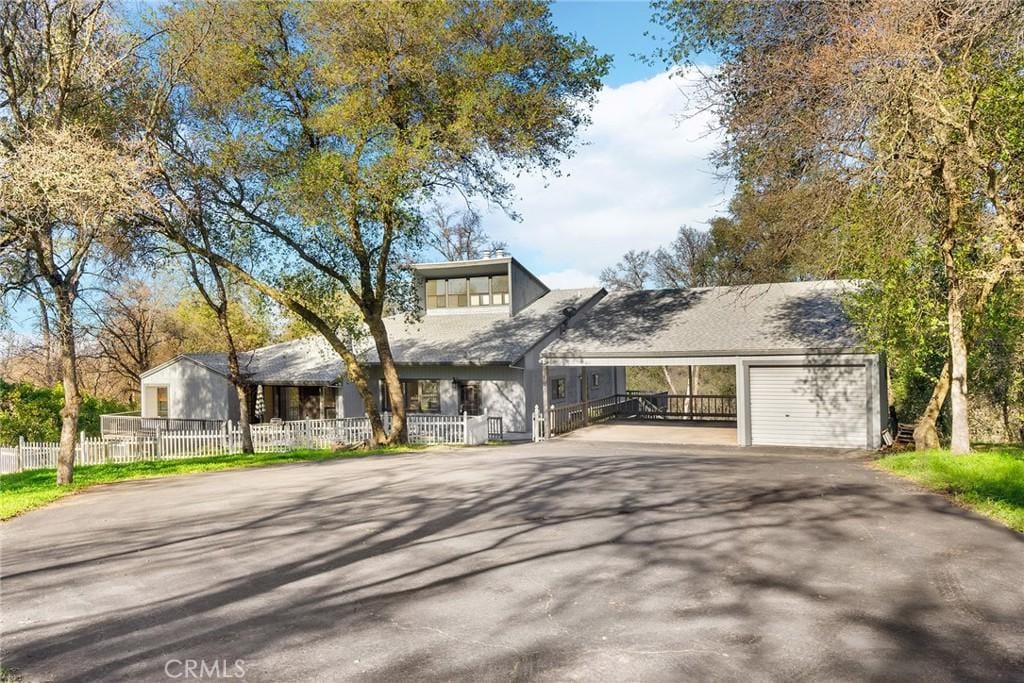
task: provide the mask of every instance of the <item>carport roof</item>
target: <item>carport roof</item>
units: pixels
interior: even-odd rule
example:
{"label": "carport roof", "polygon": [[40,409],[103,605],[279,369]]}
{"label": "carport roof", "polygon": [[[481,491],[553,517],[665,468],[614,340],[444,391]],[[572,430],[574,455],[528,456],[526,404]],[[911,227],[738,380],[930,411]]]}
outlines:
{"label": "carport roof", "polygon": [[613,292],[574,320],[570,329],[541,354],[549,362],[561,358],[695,357],[853,351],[860,348],[851,322],[844,312],[840,300],[842,294],[856,288],[855,282],[833,280],[725,287],[628,291]]}

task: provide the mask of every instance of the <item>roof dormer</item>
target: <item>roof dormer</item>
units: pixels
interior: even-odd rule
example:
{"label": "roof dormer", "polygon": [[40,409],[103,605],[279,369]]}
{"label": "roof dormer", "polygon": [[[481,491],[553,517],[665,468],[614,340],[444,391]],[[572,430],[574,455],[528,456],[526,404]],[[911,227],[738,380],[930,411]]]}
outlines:
{"label": "roof dormer", "polygon": [[503,313],[507,315],[514,315],[550,291],[540,280],[511,257],[502,255],[479,259],[460,261],[414,264],[413,269],[421,306],[427,315],[451,315],[481,313]]}

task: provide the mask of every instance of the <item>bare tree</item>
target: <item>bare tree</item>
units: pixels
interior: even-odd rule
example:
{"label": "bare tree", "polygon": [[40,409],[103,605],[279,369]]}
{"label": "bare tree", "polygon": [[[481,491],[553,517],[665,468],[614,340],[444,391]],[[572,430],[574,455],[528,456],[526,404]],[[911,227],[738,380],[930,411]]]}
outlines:
{"label": "bare tree", "polygon": [[434,202],[427,216],[429,223],[426,238],[427,244],[449,261],[467,260],[480,258],[485,251],[493,251],[495,246],[488,247],[490,239],[482,227],[480,215],[471,208],[461,211],[451,211],[439,202]]}
{"label": "bare tree", "polygon": [[21,259],[28,253],[32,266],[26,275],[45,284],[55,314],[52,323],[60,352],[64,399],[56,483],[71,483],[80,403],[76,311],[87,278],[130,250],[124,227],[144,200],[140,190],[146,176],[131,141],[138,138],[137,115],[145,114],[136,97],[137,72],[134,54],[139,43],[120,28],[102,1],[76,0],[54,3],[43,0],[29,0],[0,4],[0,104],[6,114],[0,126],[0,144],[6,152],[0,195],[0,259]]}
{"label": "bare tree", "polygon": [[651,252],[647,250],[628,250],[616,264],[602,270],[599,277],[602,284],[610,289],[636,290],[647,288],[652,276],[652,264],[653,258]]}
{"label": "bare tree", "polygon": [[142,373],[161,359],[165,350],[169,349],[175,340],[173,330],[168,327],[167,311],[157,295],[144,281],[131,279],[116,288],[108,289],[94,309],[98,323],[94,331],[95,341],[101,358],[105,360],[113,372],[125,380],[129,402],[135,403],[139,393]]}
{"label": "bare tree", "polygon": [[[60,351],[64,395],[63,424],[58,470],[58,484],[71,483],[80,398],[76,338],[76,309],[89,269],[99,267],[104,256],[114,257],[124,250],[120,222],[131,216],[138,204],[136,193],[142,174],[132,160],[100,143],[88,131],[66,124],[60,129],[33,134],[17,146],[6,167],[11,176],[0,191],[0,210],[6,218],[5,229],[16,230],[18,251],[27,250],[32,256],[36,273],[32,278],[46,283],[54,307],[57,344]],[[24,283],[31,289],[39,285]]]}
{"label": "bare tree", "polygon": [[711,267],[711,256],[710,252],[712,241],[709,233],[691,228],[687,226],[682,226],[673,240],[668,246],[659,248],[653,255],[653,279],[659,286],[667,288],[683,288],[712,286],[714,277]]}

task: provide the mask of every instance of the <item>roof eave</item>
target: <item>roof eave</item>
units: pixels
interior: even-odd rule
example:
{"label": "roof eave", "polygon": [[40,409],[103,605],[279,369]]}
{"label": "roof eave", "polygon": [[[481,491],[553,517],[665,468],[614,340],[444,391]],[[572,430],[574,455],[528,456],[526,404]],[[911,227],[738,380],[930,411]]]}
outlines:
{"label": "roof eave", "polygon": [[856,345],[852,346],[830,346],[826,347],[735,349],[679,351],[593,351],[555,352],[545,351],[540,354],[543,359],[560,359],[573,360],[583,358],[647,358],[701,357],[746,356],[803,355],[831,355],[872,353],[864,347]]}

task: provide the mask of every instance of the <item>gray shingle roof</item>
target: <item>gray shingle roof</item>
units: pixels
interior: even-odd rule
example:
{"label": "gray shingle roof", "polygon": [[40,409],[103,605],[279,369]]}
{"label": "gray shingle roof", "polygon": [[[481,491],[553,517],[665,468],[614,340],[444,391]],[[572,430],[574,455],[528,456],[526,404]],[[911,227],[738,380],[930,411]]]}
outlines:
{"label": "gray shingle roof", "polygon": [[[387,327],[392,350],[398,364],[511,364],[517,361],[547,334],[560,325],[564,318],[562,311],[569,306],[580,307],[602,290],[596,288],[551,291],[514,316],[491,314],[461,314],[427,315],[418,320],[408,321],[402,318],[388,318]],[[375,351],[366,353],[367,362],[378,363]]]}
{"label": "gray shingle roof", "polygon": [[[385,320],[393,353],[397,363],[404,364],[509,365],[518,361],[542,338],[560,325],[564,317],[562,310],[570,306],[580,307],[602,290],[595,288],[551,291],[513,317],[497,314],[461,314],[427,315],[418,320],[409,321],[402,317],[392,317]],[[346,373],[344,364],[327,342],[319,335],[260,348],[239,356],[243,372],[251,383],[323,384],[335,382]],[[225,353],[190,353],[183,356],[223,374],[228,373]],[[371,348],[363,353],[364,361],[370,365],[378,362],[375,350]]]}
{"label": "gray shingle roof", "polygon": [[[336,382],[345,372],[344,364],[326,341],[319,337],[308,337],[264,347],[239,354],[239,361],[243,375],[252,383],[326,384]],[[226,353],[188,353],[183,356],[226,376],[228,372]]]}
{"label": "gray shingle roof", "polygon": [[574,321],[572,328],[543,352],[545,358],[584,356],[656,356],[685,355],[704,356],[850,350],[857,349],[857,340],[851,323],[841,307],[840,295],[856,286],[851,281],[816,281],[751,286],[617,292],[610,294]]}

